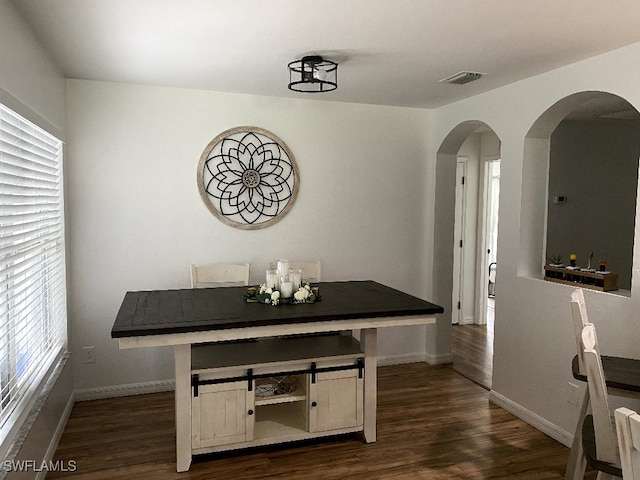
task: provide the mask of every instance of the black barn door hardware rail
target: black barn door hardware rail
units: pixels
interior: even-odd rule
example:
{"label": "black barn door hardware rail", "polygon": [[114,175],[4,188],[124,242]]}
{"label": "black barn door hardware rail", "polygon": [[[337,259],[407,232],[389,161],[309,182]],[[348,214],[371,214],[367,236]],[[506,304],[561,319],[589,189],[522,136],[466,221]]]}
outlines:
{"label": "black barn door hardware rail", "polygon": [[199,386],[204,385],[209,385],[227,383],[242,381],[247,381],[249,391],[253,391],[253,381],[257,379],[268,378],[275,376],[291,376],[296,375],[311,374],[311,382],[316,384],[316,374],[321,373],[350,370],[358,369],[358,378],[363,378],[364,362],[363,358],[358,358],[356,364],[327,367],[318,368],[315,363],[311,363],[310,368],[306,369],[290,371],[283,371],[261,374],[254,374],[252,369],[248,369],[246,375],[215,379],[201,380],[199,374],[193,374],[191,383],[193,388],[193,397],[199,397]]}

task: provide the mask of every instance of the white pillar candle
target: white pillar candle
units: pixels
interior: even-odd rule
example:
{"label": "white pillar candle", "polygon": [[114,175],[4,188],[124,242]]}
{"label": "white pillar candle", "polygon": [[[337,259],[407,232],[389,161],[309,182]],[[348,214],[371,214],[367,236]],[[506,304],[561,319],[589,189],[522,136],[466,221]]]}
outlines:
{"label": "white pillar candle", "polygon": [[293,290],[296,291],[301,287],[301,280],[302,270],[298,269],[291,269],[290,272],[290,278],[293,284]]}
{"label": "white pillar candle", "polygon": [[268,288],[277,289],[278,287],[278,274],[277,270],[273,269],[267,269],[266,272],[266,287]]}
{"label": "white pillar candle", "polygon": [[293,286],[292,282],[288,279],[286,279],[283,277],[280,281],[280,292],[283,298],[291,298],[293,294]]}
{"label": "white pillar candle", "polygon": [[278,260],[277,265],[278,274],[280,277],[289,275],[289,265],[290,265],[288,260]]}

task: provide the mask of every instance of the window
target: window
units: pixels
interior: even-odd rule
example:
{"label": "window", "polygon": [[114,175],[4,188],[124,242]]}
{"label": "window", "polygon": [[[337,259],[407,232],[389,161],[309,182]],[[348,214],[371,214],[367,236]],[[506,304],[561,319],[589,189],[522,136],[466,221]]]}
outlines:
{"label": "window", "polygon": [[32,398],[42,380],[66,345],[66,287],[62,179],[62,142],[0,104],[0,428],[3,432],[1,440]]}
{"label": "window", "polygon": [[548,189],[549,193],[547,212],[547,257],[562,255],[565,263],[569,264],[569,254],[577,254],[577,266],[597,269],[599,260],[607,261],[607,269],[618,275],[617,286],[622,290],[631,290],[638,170],[640,123],[637,119],[628,120],[620,119],[613,120],[606,118],[563,120],[551,135]]}
{"label": "window", "polygon": [[583,91],[568,96],[551,105],[535,122],[525,137],[522,176],[518,275],[539,278],[544,274],[541,266],[552,261],[552,257],[562,256],[561,263],[567,264],[572,253],[577,255],[577,266],[598,269],[600,260],[606,261],[606,270],[618,275],[616,295],[630,296],[634,261],[633,254],[637,228],[635,224],[638,177],[638,160],[640,153],[640,113],[626,100],[613,94],[597,91]]}

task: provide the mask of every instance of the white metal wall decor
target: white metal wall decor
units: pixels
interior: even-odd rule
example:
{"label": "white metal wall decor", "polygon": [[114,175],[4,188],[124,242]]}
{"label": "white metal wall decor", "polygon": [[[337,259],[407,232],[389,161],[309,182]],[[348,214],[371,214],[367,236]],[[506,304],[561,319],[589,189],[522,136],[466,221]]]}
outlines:
{"label": "white metal wall decor", "polygon": [[299,174],[295,158],[287,146],[279,137],[261,128],[244,126],[226,130],[214,138],[207,146],[201,155],[198,167],[197,178],[201,198],[212,213],[225,224],[242,229],[258,229],[267,227],[282,219],[288,212],[295,201],[299,187]]}

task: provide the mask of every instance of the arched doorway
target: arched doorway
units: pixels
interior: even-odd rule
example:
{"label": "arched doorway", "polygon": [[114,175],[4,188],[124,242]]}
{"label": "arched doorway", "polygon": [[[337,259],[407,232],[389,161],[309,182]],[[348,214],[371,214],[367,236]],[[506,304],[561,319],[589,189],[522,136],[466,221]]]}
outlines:
{"label": "arched doorway", "polygon": [[[437,295],[442,305],[451,305],[449,312],[451,323],[455,324],[451,337],[454,369],[487,388],[491,386],[493,347],[493,315],[488,316],[488,312],[493,312],[491,295],[498,291],[495,273],[497,269],[496,257],[498,213],[500,142],[497,136],[489,126],[480,121],[469,121],[459,125],[450,132],[438,151],[436,173],[436,225],[434,271],[440,280],[437,284]],[[489,284],[490,274],[492,290]]]}

